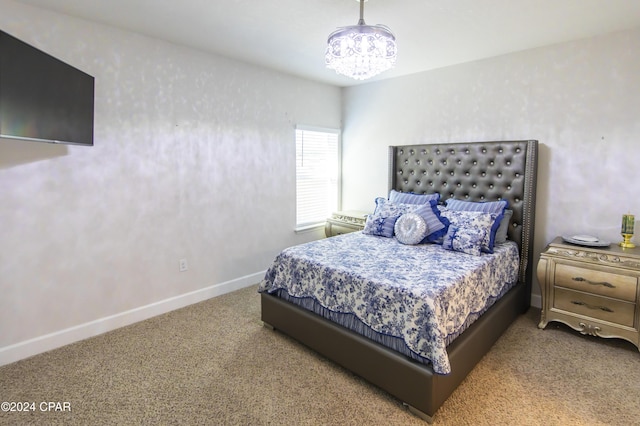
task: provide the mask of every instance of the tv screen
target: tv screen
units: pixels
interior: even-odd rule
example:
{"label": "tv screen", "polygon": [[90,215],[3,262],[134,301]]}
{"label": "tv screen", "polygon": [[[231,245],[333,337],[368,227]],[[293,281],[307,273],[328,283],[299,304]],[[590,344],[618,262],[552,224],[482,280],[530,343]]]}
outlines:
{"label": "tv screen", "polygon": [[7,138],[55,143],[60,143],[93,146],[94,109],[94,78],[87,74],[0,30],[0,137]]}

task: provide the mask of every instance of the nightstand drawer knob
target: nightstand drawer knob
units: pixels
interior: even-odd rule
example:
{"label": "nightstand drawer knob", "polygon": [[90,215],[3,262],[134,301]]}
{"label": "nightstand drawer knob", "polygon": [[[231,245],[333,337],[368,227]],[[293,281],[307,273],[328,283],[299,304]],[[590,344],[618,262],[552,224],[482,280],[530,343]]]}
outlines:
{"label": "nightstand drawer knob", "polygon": [[608,282],[597,282],[591,281],[581,277],[573,277],[572,280],[580,282],[585,282],[588,284],[596,286],[597,285],[601,285],[605,287],[611,288],[615,288],[615,286]]}
{"label": "nightstand drawer knob", "polygon": [[597,309],[601,310],[605,312],[613,313],[614,311],[611,309],[605,306],[594,306],[581,301],[571,301],[571,303],[576,305],[583,306],[589,309],[593,309],[593,310]]}

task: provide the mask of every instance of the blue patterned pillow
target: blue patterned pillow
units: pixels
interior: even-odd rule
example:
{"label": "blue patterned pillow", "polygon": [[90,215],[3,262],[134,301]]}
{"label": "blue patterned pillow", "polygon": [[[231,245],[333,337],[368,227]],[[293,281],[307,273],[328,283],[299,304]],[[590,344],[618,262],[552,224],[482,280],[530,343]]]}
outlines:
{"label": "blue patterned pillow", "polygon": [[489,245],[492,251],[495,242],[496,234],[504,216],[504,211],[508,206],[508,202],[505,200],[486,202],[475,202],[452,199],[448,199],[445,204],[448,210],[463,211],[471,211],[495,214],[496,215],[494,223],[490,231],[490,241]]}
{"label": "blue patterned pillow", "polygon": [[427,204],[433,200],[438,204],[441,195],[437,193],[433,194],[422,194],[408,193],[400,192],[395,190],[391,190],[389,196],[389,201],[394,203],[415,204]]}
{"label": "blue patterned pillow", "polygon": [[451,225],[448,229],[447,233],[444,237],[442,247],[447,250],[449,250],[466,253],[471,255],[480,256],[482,251],[481,247],[487,233],[486,230],[475,228],[468,228],[455,226]]}
{"label": "blue patterned pillow", "polygon": [[449,221],[445,218],[441,216],[440,211],[437,206],[437,202],[433,200],[426,205],[421,206],[413,211],[414,213],[420,215],[424,220],[427,226],[427,233],[426,237],[421,243],[430,243],[437,242],[446,234]]}
{"label": "blue patterned pillow", "polygon": [[373,214],[379,214],[383,216],[390,216],[395,215],[399,216],[403,214],[412,212],[421,206],[416,204],[396,203],[392,202],[382,197],[375,198],[376,206]]}
{"label": "blue patterned pillow", "polygon": [[385,215],[375,213],[367,217],[363,231],[364,234],[380,236],[389,238],[393,236],[395,224],[400,215]]}
{"label": "blue patterned pillow", "polygon": [[427,235],[428,229],[426,222],[419,214],[413,213],[405,213],[395,222],[394,230],[397,240],[403,244],[413,245],[421,243]]}
{"label": "blue patterned pillow", "polygon": [[489,253],[493,253],[493,242],[490,237],[492,228],[496,220],[496,214],[471,211],[453,211],[448,209],[442,209],[441,213],[442,217],[448,219],[450,223],[449,228],[453,227],[469,229],[478,229],[484,231],[485,233],[481,248],[483,252]]}

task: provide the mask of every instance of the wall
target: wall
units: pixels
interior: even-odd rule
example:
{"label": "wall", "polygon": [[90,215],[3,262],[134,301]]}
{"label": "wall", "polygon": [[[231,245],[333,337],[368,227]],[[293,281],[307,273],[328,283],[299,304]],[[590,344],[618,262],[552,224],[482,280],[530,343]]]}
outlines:
{"label": "wall", "polygon": [[[275,256],[282,248],[321,237],[322,230],[295,235],[295,162],[294,124],[340,128],[340,89],[292,77],[113,28],[30,7],[7,0],[0,0],[0,28],[95,77],[95,147],[66,146],[1,139],[0,149],[0,365],[51,348],[259,281]],[[179,273],[178,260],[186,257],[190,270]]]}
{"label": "wall", "polygon": [[[343,137],[343,208],[372,211],[374,198],[387,192],[387,146],[400,144],[524,139],[538,139],[541,145],[536,213],[535,258],[553,238],[559,235],[591,234],[614,242],[620,241],[621,215],[628,212],[640,215],[640,83],[640,57],[636,54],[640,42],[640,29],[516,53],[345,89],[343,103],[344,122]],[[539,288],[536,281],[533,290],[533,302],[540,306]]]}

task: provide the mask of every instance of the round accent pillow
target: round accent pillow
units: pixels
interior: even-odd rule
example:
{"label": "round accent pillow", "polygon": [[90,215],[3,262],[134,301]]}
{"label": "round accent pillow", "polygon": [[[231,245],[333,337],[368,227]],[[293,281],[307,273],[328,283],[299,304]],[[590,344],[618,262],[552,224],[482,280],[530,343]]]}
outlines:
{"label": "round accent pillow", "polygon": [[420,215],[413,213],[402,214],[395,224],[394,231],[397,239],[400,243],[410,245],[418,244],[428,235],[428,229],[425,221]]}

